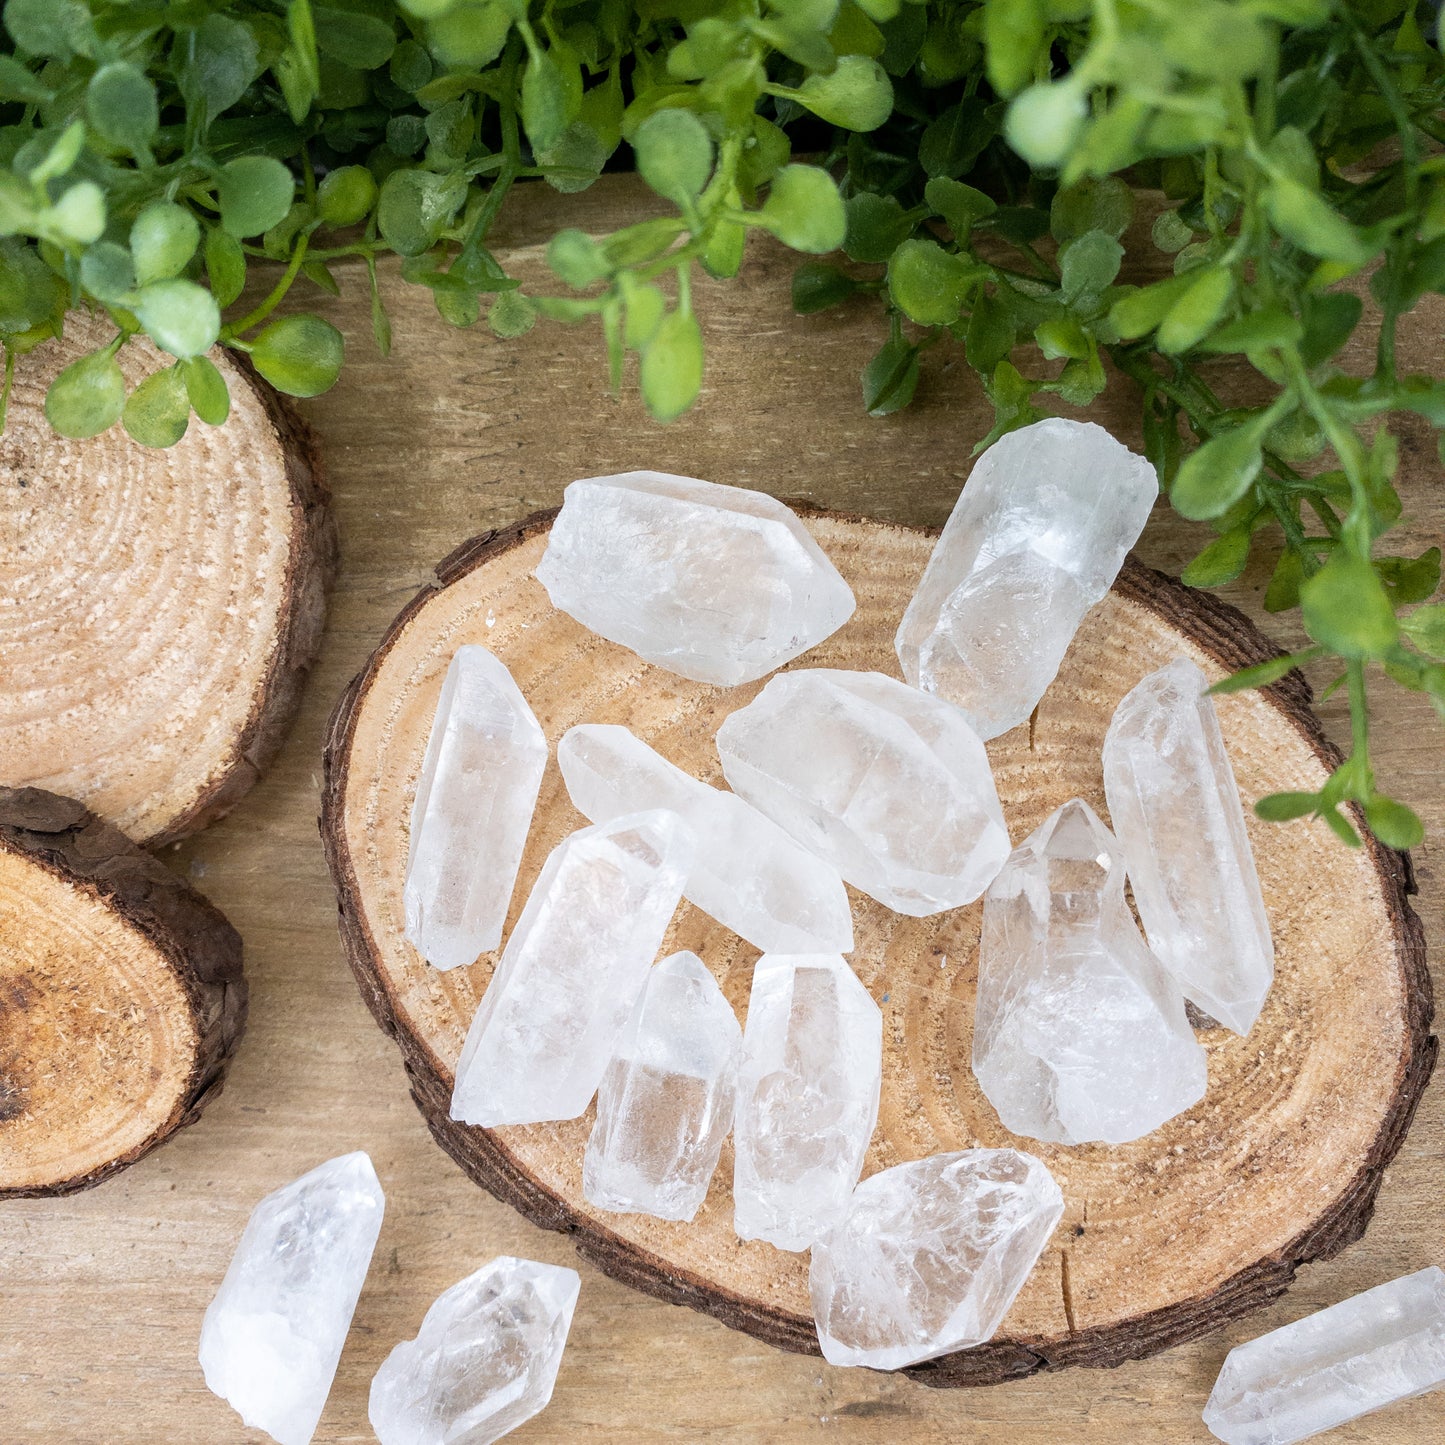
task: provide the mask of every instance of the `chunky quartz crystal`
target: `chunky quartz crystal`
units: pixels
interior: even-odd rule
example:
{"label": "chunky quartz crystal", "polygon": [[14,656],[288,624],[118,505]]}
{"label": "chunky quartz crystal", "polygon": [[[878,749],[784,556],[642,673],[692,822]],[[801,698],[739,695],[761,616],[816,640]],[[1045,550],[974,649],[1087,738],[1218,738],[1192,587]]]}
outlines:
{"label": "chunky quartz crystal", "polygon": [[992,738],[1027,720],[1053,680],[1084,614],[1106,594],[1146,521],[1159,489],[1154,468],[1096,425],[1052,418],[1006,434],[979,458],[938,541],[896,636],[896,649],[907,681],[960,706],[982,738]]}
{"label": "chunky quartz crystal", "polygon": [[548,857],[472,1021],[457,1068],[451,1111],[452,1118],[484,1127],[574,1118],[585,1112],[609,1062],[678,903],[692,853],[692,835],[674,813],[656,810],[629,815],[570,834]]}
{"label": "chunky quartz crystal", "polygon": [[577,481],[568,486],[537,573],[553,604],[599,635],[630,649],[649,662],[700,682],[729,686],[759,678],[823,641],[853,615],[853,593],[794,512],[764,493],[651,471],[638,471]]}
{"label": "chunky quartz crystal", "polygon": [[1006,1128],[1019,1135],[1068,1144],[1098,1141],[1117,1144],[1139,1138],[1199,1101],[1206,1089],[1206,1059],[1190,1027],[1178,988],[1146,946],[1124,900],[1124,861],[1115,839],[1087,804],[1076,799],[1059,808],[1013,853],[985,896],[973,1049],[973,1072]]}
{"label": "chunky quartz crystal", "polygon": [[248,1426],[261,1429],[282,1445],[308,1445],[322,1415],[380,1229],[385,1198],[367,1153],[357,1152],[335,1158],[263,1198],[252,1212],[220,1288],[205,1312],[198,1355],[209,1389],[229,1402]]}

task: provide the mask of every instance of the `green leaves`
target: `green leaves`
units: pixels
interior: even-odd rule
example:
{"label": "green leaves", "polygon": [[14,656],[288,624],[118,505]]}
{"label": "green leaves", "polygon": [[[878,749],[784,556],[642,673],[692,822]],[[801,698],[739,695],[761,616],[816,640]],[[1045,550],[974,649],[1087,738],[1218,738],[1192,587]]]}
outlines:
{"label": "green leaves", "polygon": [[150,147],[159,126],[159,110],[155,86],[139,68],[127,62],[113,62],[101,67],[90,80],[86,93],[86,113],[89,123],[105,142],[128,152],[146,164],[150,159]]}
{"label": "green leaves", "polygon": [[178,357],[190,357],[200,355],[216,343],[220,328],[220,313],[215,298],[203,287],[184,279],[157,280],[143,287],[135,296],[131,308],[152,340],[162,349]]}
{"label": "green leaves", "polygon": [[703,370],[703,342],[698,324],[692,313],[676,310],[665,315],[641,353],[640,384],[643,398],[652,416],[661,422],[671,421],[691,407],[700,392]]}
{"label": "green leaves", "polygon": [[834,181],[826,172],[814,166],[791,164],[782,168],[772,182],[767,199],[759,214],[761,222],[788,246],[799,251],[822,254],[842,247],[847,229],[846,211]]}
{"label": "green leaves", "polygon": [[387,244],[404,257],[420,255],[436,243],[465,198],[465,182],[453,177],[415,170],[398,170],[391,173],[382,184],[376,211],[379,229]]}
{"label": "green leaves", "polygon": [[1185,273],[1191,283],[1169,307],[1158,327],[1156,343],[1160,351],[1170,355],[1185,352],[1208,336],[1222,318],[1233,296],[1235,278],[1226,268],[1210,266],[1195,272]]}
{"label": "green leaves", "polygon": [[969,286],[988,272],[957,255],[947,252],[933,240],[916,239],[903,242],[893,253],[888,272],[890,298],[908,318],[923,325],[948,325],[958,320]]}
{"label": "green leaves", "polygon": [[185,208],[166,201],[157,201],[144,208],[132,225],[129,239],[134,268],[135,283],[144,286],[153,281],[177,276],[189,263],[200,242],[200,227],[193,214]]}
{"label": "green leaves", "polygon": [[839,59],[831,73],[815,73],[808,76],[800,87],[789,93],[797,102],[827,122],[851,131],[866,132],[875,130],[887,120],[893,109],[893,88],[887,73],[876,60],[862,55],[845,55]]}
{"label": "green leaves", "polygon": [[1277,172],[1272,176],[1264,197],[1265,208],[1271,222],[1280,235],[1302,250],[1319,257],[1340,262],[1352,267],[1364,264],[1370,257],[1371,251],[1357,230],[1313,190],[1292,176]]}
{"label": "green leaves", "polygon": [[1393,607],[1372,565],[1350,552],[1338,549],[1315,575],[1305,581],[1299,591],[1304,624],[1311,637],[1344,658],[1369,658],[1383,655],[1395,644],[1399,631]]}
{"label": "green leaves", "polygon": [[639,174],[659,196],[685,206],[699,196],[711,175],[713,163],[713,143],[702,122],[691,112],[670,107],[655,113],[640,126],[632,141]]}
{"label": "green leaves", "polygon": [[285,165],[271,156],[242,156],[229,162],[222,170],[218,185],[218,195],[222,227],[237,239],[257,235],[279,224],[290,210],[295,188],[294,177]]}
{"label": "green leaves", "polygon": [[125,404],[125,381],[111,350],[107,349],[86,356],[64,368],[47,389],[45,404],[46,416],[54,430],[64,437],[80,440],[94,436],[106,430],[120,418]]}
{"label": "green leaves", "polygon": [[358,224],[370,214],[378,199],[378,187],[371,173],[365,166],[353,165],[336,168],[324,177],[317,190],[317,214],[326,225],[340,228]]}
{"label": "green leaves", "polygon": [[864,406],[871,417],[887,416],[904,408],[911,402],[919,379],[919,348],[896,335],[879,350],[863,369],[861,378]]}
{"label": "green leaves", "polygon": [[295,315],[270,323],[249,344],[249,355],[258,372],[281,392],[303,398],[316,396],[328,390],[337,380],[344,357],[344,338],[334,325],[316,316]]}
{"label": "green leaves", "polygon": [[1171,502],[1181,515],[1194,520],[1203,520],[1220,515],[1246,492],[1259,475],[1263,464],[1262,448],[1265,435],[1276,416],[1267,410],[1241,424],[1212,436],[1185,459],[1179,470],[1170,493]]}
{"label": "green leaves", "polygon": [[149,376],[137,386],[126,401],[122,419],[127,433],[142,445],[159,448],[169,447],[181,439],[187,429],[190,412],[190,402],[184,381],[176,367],[168,367]]}

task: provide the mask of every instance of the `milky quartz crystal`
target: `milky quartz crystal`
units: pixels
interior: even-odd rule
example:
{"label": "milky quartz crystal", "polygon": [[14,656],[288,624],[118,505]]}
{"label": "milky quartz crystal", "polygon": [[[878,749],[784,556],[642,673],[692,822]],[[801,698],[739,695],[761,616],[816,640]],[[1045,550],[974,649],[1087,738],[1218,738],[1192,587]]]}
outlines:
{"label": "milky quartz crystal", "polygon": [[825,1358],[834,1365],[897,1369],[990,1340],[1053,1232],[1064,1208],[1060,1189],[1041,1160],[1012,1149],[975,1149],[933,1156],[876,1173],[857,1186],[843,1218],[812,1247],[809,1282],[818,1336]]}
{"label": "milky quartz crystal", "polygon": [[906,610],[896,638],[897,654],[908,682],[959,705],[982,738],[992,738],[1027,720],[1053,680],[1084,615],[1108,591],[1144,525],[1159,489],[1155,469],[1096,425],[1052,418],[1006,434],[979,457],[934,549],[918,589]]}
{"label": "milky quartz crystal", "polygon": [[784,1250],[805,1250],[844,1215],[877,1120],[881,1083],[882,1017],[871,996],[840,956],[764,956],[756,964],[744,1034],[734,1138],[735,1229],[742,1239],[764,1239]]}
{"label": "milky quartz crystal", "polygon": [[682,950],[653,967],[599,1088],[596,1119],[583,1160],[583,1193],[590,1203],[609,1211],[648,1213],[663,1219],[691,1220],[704,1200],[724,1142],[732,1126],[742,1032],[735,1015],[710,972],[695,954]]}
{"label": "milky quartz crystal", "polygon": [[1189,1000],[1215,1020],[1239,1034],[1247,1034],[1260,1011],[1273,979],[1273,946],[1238,789],[1204,673],[1189,659],[1180,658],[1146,677],[1121,700],[1108,730],[1103,752],[1106,795],[1114,831],[1123,850],[1136,904],[1152,950]]}
{"label": "milky quartz crystal", "polygon": [[697,681],[729,686],[757,679],[823,641],[851,616],[855,605],[851,590],[796,515],[781,503],[760,492],[651,471],[638,471],[577,481],[568,486],[537,574],[555,606],[600,635],[632,650],[647,661]]}
{"label": "milky quartz crystal", "polygon": [[656,810],[626,816],[569,834],[547,859],[473,1019],[456,1070],[451,1117],[485,1127],[574,1118],[585,1111],[612,1056],[679,900],[692,853],[692,836],[674,813]]}
{"label": "milky quartz crystal", "polygon": [[1068,1145],[1094,1141],[1121,1143],[1141,1137],[1197,1102],[1206,1090],[1206,1059],[1189,1024],[1178,988],[1145,944],[1124,900],[1124,858],[1113,836],[1087,804],[1075,799],[1057,810],[1013,853],[985,896],[973,1049],[973,1072],[1006,1128],[1017,1134]]}
{"label": "milky quartz crystal", "polygon": [[716,736],[725,776],[734,790],[783,827],[798,842],[834,866],[845,881],[898,912],[922,917],[976,900],[1009,854],[1009,841],[987,755],[980,740],[957,709],[880,673],[803,668],[774,677],[751,704],[729,715]]}
{"label": "milky quartz crystal", "polygon": [[1203,1413],[1204,1424],[1225,1445],[1290,1445],[1379,1409],[1445,1385],[1445,1272],[1433,1266],[1371,1289],[1237,1347],[1229,1353]]}
{"label": "milky quartz crystal", "polygon": [[580,1277],[575,1270],[513,1257],[500,1257],[442,1293],[427,1311],[416,1339],[398,1344],[373,1377],[368,1414],[380,1445],[489,1445],[542,1411],[550,1400],[579,1295]]}
{"label": "milky quartz crystal", "polygon": [[798,845],[779,826],[735,794],[708,786],[679,769],[622,726],[589,724],[570,728],[558,745],[558,761],[573,804],[594,823],[637,809],[657,807],[674,810],[691,828],[699,843],[684,891],[691,902],[764,952],[850,952],[853,946],[853,929],[846,891],[836,869]]}
{"label": "milky quartz crystal", "polygon": [[427,746],[411,816],[409,853],[404,889],[405,936],[428,962],[443,970],[473,963],[480,954],[498,947],[547,759],[547,743],[538,722],[504,664],[482,645],[458,647],[446,674]]}
{"label": "milky quartz crystal", "polygon": [[209,1389],[229,1402],[248,1426],[261,1429],[282,1445],[307,1445],[319,1423],[380,1229],[384,1206],[383,1192],[367,1153],[357,1152],[335,1158],[263,1198],[252,1212],[222,1284],[205,1313],[198,1354]]}

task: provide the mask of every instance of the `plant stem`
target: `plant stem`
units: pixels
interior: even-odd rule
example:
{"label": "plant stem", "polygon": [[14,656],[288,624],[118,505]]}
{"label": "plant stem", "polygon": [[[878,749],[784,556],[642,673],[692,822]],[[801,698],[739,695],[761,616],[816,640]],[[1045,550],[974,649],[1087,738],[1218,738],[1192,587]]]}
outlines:
{"label": "plant stem", "polygon": [[306,255],[310,236],[310,232],[303,232],[298,238],[287,268],[270,293],[255,309],[239,321],[226,327],[223,331],[223,339],[231,339],[250,329],[269,316],[284,297],[301,268]]}

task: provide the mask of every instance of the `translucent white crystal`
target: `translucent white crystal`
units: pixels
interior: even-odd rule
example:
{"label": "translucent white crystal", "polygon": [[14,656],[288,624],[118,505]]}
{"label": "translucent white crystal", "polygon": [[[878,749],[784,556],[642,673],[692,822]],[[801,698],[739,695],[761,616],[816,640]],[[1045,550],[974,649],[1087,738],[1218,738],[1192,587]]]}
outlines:
{"label": "translucent white crystal", "polygon": [[883,674],[804,668],[774,677],[751,704],[729,715],[717,733],[717,749],[731,787],[817,855],[833,865],[847,882],[898,912],[922,917],[976,900],[1009,854],[1009,841],[987,755],[981,742],[957,709]]}
{"label": "translucent white crystal", "polygon": [[735,794],[713,788],[689,776],[621,726],[588,724],[571,728],[558,744],[558,761],[573,804],[595,823],[644,807],[673,809],[690,826],[698,845],[684,892],[691,902],[765,952],[851,952],[853,945],[852,921],[846,891],[836,869],[795,843],[779,826]]}
{"label": "translucent white crystal", "polygon": [[1074,799],[1057,810],[1013,853],[985,895],[973,1048],[973,1072],[1006,1128],[1017,1134],[1071,1145],[1091,1141],[1120,1143],[1139,1138],[1197,1102],[1206,1090],[1206,1060],[1186,1017],[1183,998],[1139,933],[1124,898],[1125,867],[1117,841],[1085,802]]}
{"label": "translucent white crystal", "polygon": [[397,1345],[373,1377],[368,1416],[381,1445],[489,1445],[543,1410],[550,1401],[581,1285],[577,1271],[504,1255],[442,1293],[428,1310],[416,1338]]}
{"label": "translucent white crystal", "polygon": [[693,851],[692,836],[675,813],[655,810],[626,816],[570,834],[548,857],[473,1018],[458,1065],[450,1115],[455,1119],[484,1127],[574,1118],[585,1111],[600,1082],[677,905]]}
{"label": "translucent white crystal", "polygon": [[766,1240],[786,1250],[805,1250],[844,1215],[877,1120],[881,1083],[882,1017],[871,996],[840,956],[763,956],[756,965],[744,1034],[735,1125],[735,1230],[741,1238]]}
{"label": "translucent white crystal", "polygon": [[1445,1386],[1445,1272],[1433,1266],[1371,1289],[1237,1347],[1229,1353],[1203,1413],[1205,1425],[1225,1445],[1290,1445],[1396,1402]]}
{"label": "translucent white crystal", "polygon": [[611,1211],[648,1213],[664,1219],[691,1220],[704,1200],[724,1142],[732,1126],[742,1034],[735,1015],[709,970],[695,954],[683,950],[653,967],[599,1088],[596,1119],[583,1160],[583,1193],[592,1204]]}
{"label": "translucent white crystal", "polygon": [[756,679],[826,639],[851,616],[855,605],[851,590],[793,511],[764,493],[651,471],[638,471],[577,481],[568,486],[537,574],[555,606],[605,638],[629,648],[648,661],[694,680],[728,686]]}
{"label": "translucent white crystal", "polygon": [[264,1430],[282,1445],[308,1445],[323,1411],[381,1226],[385,1197],[367,1153],[355,1152],[329,1161],[263,1198],[252,1212],[223,1281],[204,1315],[198,1356],[209,1388],[230,1403],[248,1426]]}
{"label": "translucent white crystal", "polygon": [[1054,418],[1006,434],[979,458],[932,553],[928,566],[897,632],[896,647],[904,675],[914,685],[958,704],[983,739],[992,738],[1027,720],[1053,680],[1085,612],[1107,592],[1144,525],[1159,489],[1155,469],[1096,425]]}
{"label": "translucent white crystal", "polygon": [[413,804],[404,895],[405,935],[427,961],[443,970],[465,965],[498,946],[546,763],[547,743],[538,722],[504,664],[481,645],[458,647],[444,680]]}
{"label": "translucent white crystal", "polygon": [[1063,1210],[1062,1193],[1043,1162],[1013,1149],[975,1149],[936,1155],[875,1173],[856,1187],[845,1216],[812,1248],[809,1284],[818,1336],[825,1358],[835,1365],[896,1369],[990,1340],[1051,1236]]}
{"label": "translucent white crystal", "polygon": [[1273,945],[1237,785],[1204,674],[1191,660],[1180,658],[1146,677],[1121,700],[1107,732],[1103,753],[1105,788],[1113,828],[1123,851],[1136,905],[1151,948],[1187,998],[1216,1021],[1240,1034],[1247,1034],[1259,1013],[1273,980]]}

